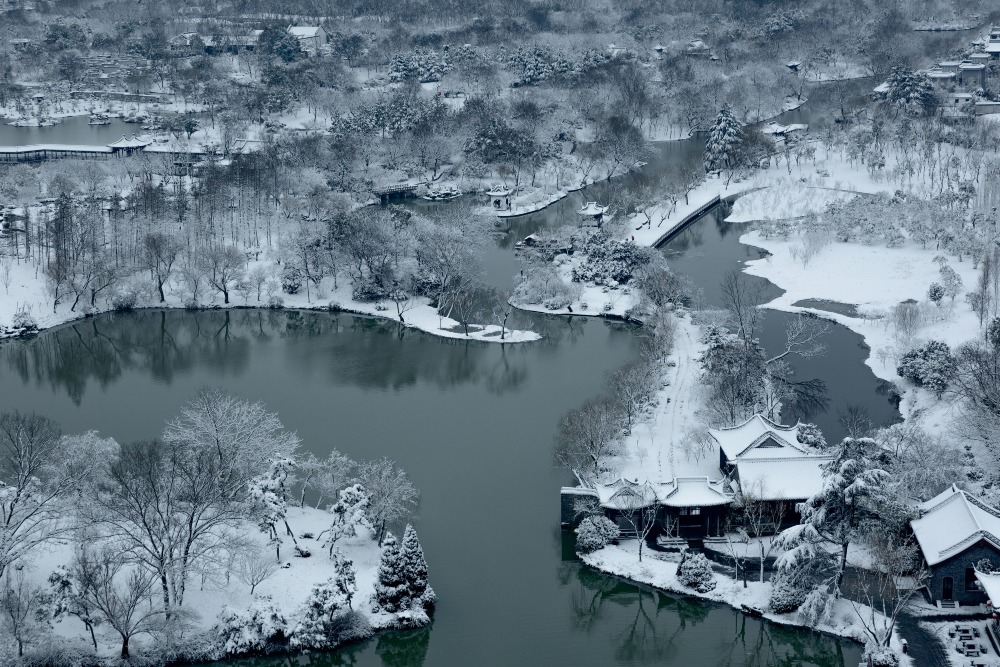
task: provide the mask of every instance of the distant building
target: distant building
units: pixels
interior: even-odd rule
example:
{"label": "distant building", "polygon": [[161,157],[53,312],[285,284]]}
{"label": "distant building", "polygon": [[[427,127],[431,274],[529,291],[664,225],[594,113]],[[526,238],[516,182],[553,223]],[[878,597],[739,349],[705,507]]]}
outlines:
{"label": "distant building", "polygon": [[993,58],[1000,58],[1000,26],[993,26],[990,31],[990,34],[987,42],[984,46],[984,52],[988,54]]}
{"label": "distant building", "polygon": [[327,42],[327,34],[322,27],[290,26],[287,31],[298,40],[302,50],[311,56],[319,55],[322,48]]}
{"label": "distant building", "polygon": [[977,584],[975,564],[986,558],[995,566],[1000,566],[1000,511],[953,485],[936,497],[920,505],[921,516],[910,523],[930,574],[927,585],[930,598],[948,607],[954,603],[967,604],[979,604],[986,601],[986,595]]}
{"label": "distant building", "polygon": [[987,69],[985,64],[963,61],[958,67],[956,81],[958,85],[967,88],[977,89],[986,87]]}

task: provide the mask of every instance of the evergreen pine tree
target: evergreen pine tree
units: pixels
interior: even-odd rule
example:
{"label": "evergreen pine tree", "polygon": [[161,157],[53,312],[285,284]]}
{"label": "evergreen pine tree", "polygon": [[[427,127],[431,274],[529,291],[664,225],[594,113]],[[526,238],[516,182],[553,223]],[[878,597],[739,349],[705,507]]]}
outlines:
{"label": "evergreen pine tree", "polygon": [[350,609],[353,596],[357,589],[356,578],[356,570],[351,559],[347,558],[338,549],[333,552],[332,558],[337,571],[335,582],[339,591],[344,595],[348,606]]}
{"label": "evergreen pine tree", "polygon": [[375,587],[374,601],[376,605],[386,612],[395,613],[406,609],[409,603],[409,591],[398,541],[390,531],[383,541],[378,577]]}
{"label": "evergreen pine tree", "polygon": [[727,105],[720,110],[709,134],[704,155],[706,170],[727,169],[734,167],[738,147],[742,140],[742,127]]}
{"label": "evergreen pine tree", "polygon": [[405,530],[402,548],[402,557],[403,567],[411,601],[415,603],[422,603],[426,600],[425,596],[428,590],[428,577],[427,564],[415,530],[409,523]]}

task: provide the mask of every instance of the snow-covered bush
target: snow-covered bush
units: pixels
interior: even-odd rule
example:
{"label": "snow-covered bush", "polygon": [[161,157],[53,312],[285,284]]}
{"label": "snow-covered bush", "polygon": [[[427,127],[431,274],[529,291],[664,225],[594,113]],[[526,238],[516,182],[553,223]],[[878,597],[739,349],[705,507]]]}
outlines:
{"label": "snow-covered bush", "polygon": [[333,620],[349,603],[349,597],[354,594],[352,589],[346,595],[344,582],[330,577],[327,581],[315,584],[306,600],[304,607],[294,628],[290,643],[294,648],[321,648],[334,646]]}
{"label": "snow-covered bush", "polygon": [[579,552],[588,553],[598,550],[620,537],[620,529],[613,521],[604,516],[588,516],[582,520],[576,531],[577,538],[576,542]]}
{"label": "snow-covered bush", "polygon": [[769,599],[769,607],[773,612],[781,614],[789,613],[801,607],[806,598],[808,591],[794,581],[792,577],[783,572],[777,572],[770,581],[771,587]]}
{"label": "snow-covered bush", "polygon": [[516,303],[531,304],[544,304],[546,308],[553,309],[563,308],[576,300],[581,292],[581,287],[577,285],[566,284],[552,266],[546,265],[533,265],[525,270],[525,279],[516,287],[514,300]]}
{"label": "snow-covered bush", "polygon": [[954,360],[947,344],[940,341],[930,341],[925,345],[904,354],[897,369],[898,374],[920,386],[930,389],[940,398],[947,387],[954,368]]}
{"label": "snow-covered bush", "polygon": [[837,597],[832,593],[827,585],[823,584],[816,587],[807,594],[799,610],[799,616],[807,627],[815,627],[819,624],[828,622],[832,619]]}
{"label": "snow-covered bush", "polygon": [[639,247],[633,241],[620,241],[612,239],[604,232],[597,232],[587,237],[581,250],[586,256],[586,260],[572,271],[573,282],[593,283],[597,285],[614,285],[627,283],[641,267],[649,263],[651,256],[648,249]]}
{"label": "snow-covered bush", "polygon": [[37,322],[28,306],[22,304],[15,312],[12,319],[12,324],[13,328],[28,331],[34,331],[38,329]]}
{"label": "snow-covered bush", "polygon": [[352,298],[357,301],[368,302],[384,300],[389,297],[389,291],[381,281],[377,280],[367,275],[352,281]]}
{"label": "snow-covered bush", "polygon": [[303,284],[301,272],[298,268],[290,265],[286,265],[281,274],[281,287],[284,292],[291,295],[297,294],[300,290]]}
{"label": "snow-covered bush", "polygon": [[114,310],[121,312],[134,310],[140,304],[143,294],[142,288],[138,285],[134,283],[120,286],[111,296],[111,304]]}
{"label": "snow-covered bush", "polygon": [[268,308],[273,309],[280,309],[284,307],[284,302],[283,298],[277,295],[272,295],[269,299],[268,304]]}
{"label": "snow-covered bush", "polygon": [[264,652],[269,645],[285,643],[288,631],[288,621],[276,604],[268,597],[262,597],[254,600],[253,604],[246,610],[237,610],[225,607],[220,615],[220,623],[216,628],[227,655],[241,655]]}
{"label": "snow-covered bush", "polygon": [[686,552],[684,557],[678,567],[677,574],[678,581],[683,585],[701,593],[705,593],[714,589],[717,585],[709,560],[702,554],[690,554]]}
{"label": "snow-covered bush", "polygon": [[862,659],[862,664],[870,665],[873,667],[898,667],[899,663],[899,658],[895,651],[889,647],[882,645],[876,645],[870,642],[865,647]]}
{"label": "snow-covered bush", "polygon": [[442,54],[435,51],[425,51],[417,48],[414,52],[405,55],[401,54],[396,56],[390,64],[389,73],[390,80],[396,82],[408,79],[415,79],[423,83],[440,81],[443,76],[451,71],[452,67],[447,59],[447,54]]}

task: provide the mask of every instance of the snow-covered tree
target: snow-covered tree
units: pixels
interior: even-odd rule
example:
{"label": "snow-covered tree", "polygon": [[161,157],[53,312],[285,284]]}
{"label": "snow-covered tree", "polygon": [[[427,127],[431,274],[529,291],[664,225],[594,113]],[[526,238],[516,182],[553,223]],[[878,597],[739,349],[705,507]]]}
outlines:
{"label": "snow-covered tree", "polygon": [[709,560],[701,553],[692,554],[686,551],[677,569],[677,578],[681,584],[698,592],[705,593],[714,589],[717,584]]}
{"label": "snow-covered tree", "polygon": [[827,443],[822,432],[816,424],[810,423],[798,423],[797,440],[798,442],[809,447],[819,450],[826,449]]}
{"label": "snow-covered tree", "polygon": [[433,602],[434,594],[428,583],[428,570],[426,560],[416,532],[412,525],[407,524],[404,534],[401,557],[408,588],[408,594],[412,604],[417,605]]}
{"label": "snow-covered tree", "polygon": [[786,572],[778,571],[770,580],[771,586],[768,604],[771,611],[781,614],[789,613],[798,609],[802,606],[809,591],[797,578]]}
{"label": "snow-covered tree", "polygon": [[704,158],[706,170],[731,169],[736,166],[739,147],[743,139],[743,130],[740,123],[727,105],[721,108],[710,130],[705,149]]}
{"label": "snow-covered tree", "polygon": [[367,515],[370,502],[370,497],[361,484],[355,484],[340,491],[338,503],[332,506],[330,511],[334,514],[334,519],[330,528],[323,532],[330,532],[324,545],[328,547],[332,556],[334,546],[341,537],[352,537],[357,535],[357,527],[372,527]]}
{"label": "snow-covered tree", "polygon": [[884,98],[894,107],[912,115],[925,115],[937,105],[937,99],[934,93],[932,84],[925,74],[915,72],[905,66],[898,66],[893,68],[886,83],[886,90],[883,94]]}
{"label": "snow-covered tree", "polygon": [[358,477],[370,500],[366,513],[374,529],[376,539],[381,539],[389,523],[405,519],[411,516],[419,498],[419,493],[407,476],[405,471],[397,466],[394,461],[384,458],[365,462],[359,468]]}
{"label": "snow-covered tree", "polygon": [[910,351],[904,354],[897,368],[897,373],[902,377],[910,380],[919,386],[923,386],[935,392],[939,399],[947,388],[955,367],[955,363],[948,345],[941,341],[932,340],[921,347]]}
{"label": "snow-covered tree", "polygon": [[331,578],[323,582],[315,584],[306,600],[303,611],[292,633],[291,646],[298,648],[321,648],[327,646],[329,642],[331,626],[335,616],[348,604],[348,598],[335,578]]}
{"label": "snow-covered tree", "polygon": [[945,295],[945,291],[942,285],[937,282],[932,282],[928,289],[928,299],[936,305],[940,306],[941,302]]}
{"label": "snow-covered tree", "polygon": [[356,578],[356,570],[352,560],[347,558],[337,549],[332,554],[333,563],[337,573],[334,579],[336,585],[338,589],[343,595],[346,601],[348,608],[352,608],[352,599],[357,589]]}
{"label": "snow-covered tree", "polygon": [[874,440],[866,438],[845,438],[836,451],[834,460],[823,466],[822,489],[812,497],[797,507],[801,517],[801,523],[782,532],[778,544],[788,550],[776,562],[781,569],[794,569],[805,561],[831,560],[834,573],[832,578],[833,592],[838,593],[847,565],[847,555],[850,545],[861,540],[872,525],[885,525],[899,515],[896,500],[891,488],[892,479],[887,470],[890,462],[887,454]]}
{"label": "snow-covered tree", "polygon": [[387,532],[382,544],[381,557],[373,599],[373,604],[377,608],[390,613],[397,613],[407,608],[409,604],[409,586],[406,575],[398,541],[391,532]]}
{"label": "snow-covered tree", "polygon": [[70,615],[79,618],[90,635],[95,651],[98,647],[95,632],[95,628],[100,625],[101,618],[79,589],[79,579],[75,577],[67,566],[59,566],[48,578],[50,588],[49,601],[49,611],[53,619],[59,619],[64,616]]}
{"label": "snow-covered tree", "polygon": [[225,607],[220,614],[216,630],[223,643],[226,655],[241,655],[264,651],[269,644],[282,641],[288,635],[288,621],[281,609],[269,597],[255,598],[249,609],[241,610]]}
{"label": "snow-covered tree", "polygon": [[273,459],[267,473],[251,480],[249,490],[250,513],[255,519],[261,531],[269,536],[276,549],[277,559],[280,560],[280,540],[276,527],[279,522],[284,523],[287,535],[295,537],[287,523],[287,489],[286,482],[290,471],[294,466],[294,461],[287,457]]}
{"label": "snow-covered tree", "polygon": [[620,530],[616,523],[605,516],[595,515],[586,517],[581,521],[575,532],[577,537],[576,541],[577,549],[584,553],[589,553],[600,549],[620,537]]}

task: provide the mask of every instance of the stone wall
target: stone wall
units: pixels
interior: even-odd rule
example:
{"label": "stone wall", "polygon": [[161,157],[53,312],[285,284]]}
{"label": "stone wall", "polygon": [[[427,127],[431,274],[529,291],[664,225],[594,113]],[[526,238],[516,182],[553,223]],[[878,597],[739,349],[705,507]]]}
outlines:
{"label": "stone wall", "polygon": [[944,581],[946,577],[951,577],[953,584],[953,593],[952,598],[964,605],[971,605],[984,603],[987,599],[986,595],[974,585],[967,587],[966,574],[966,569],[971,568],[983,558],[987,558],[992,562],[994,567],[1000,567],[1000,550],[981,540],[970,548],[947,560],[932,567],[928,583],[928,589],[933,600],[942,600]]}

